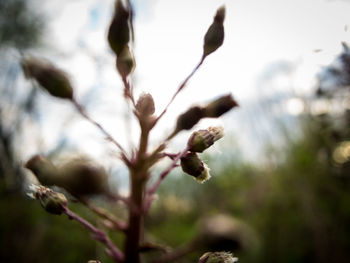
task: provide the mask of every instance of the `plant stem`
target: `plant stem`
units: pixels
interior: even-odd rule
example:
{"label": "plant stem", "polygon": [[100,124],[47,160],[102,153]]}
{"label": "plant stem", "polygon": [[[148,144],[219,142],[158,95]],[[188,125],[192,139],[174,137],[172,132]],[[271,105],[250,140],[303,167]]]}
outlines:
{"label": "plant stem", "polygon": [[176,261],[183,257],[189,253],[193,252],[196,248],[196,246],[195,242],[191,242],[191,243],[184,245],[171,252],[164,255],[159,258],[155,259],[157,260],[152,261],[152,263],[167,263],[171,262]]}
{"label": "plant stem", "polygon": [[106,246],[108,250],[108,254],[117,262],[124,262],[124,257],[123,253],[119,250],[106,234],[101,230],[97,228],[83,218],[76,214],[72,211],[66,206],[62,206],[63,210],[63,212],[67,215],[69,219],[74,220],[78,222],[91,232],[93,233],[93,238],[98,241],[102,243]]}
{"label": "plant stem", "polygon": [[169,107],[176,97],[186,85],[187,83],[200,67],[203,63],[205,58],[203,55],[200,61],[197,65],[192,71],[185,79],[180,85],[175,93],[163,111],[157,118],[154,122],[153,125],[154,127],[156,124],[162,117],[166,112]]}
{"label": "plant stem", "polygon": [[97,122],[90,117],[85,110],[82,105],[80,105],[73,97],[72,102],[80,114],[91,123],[97,127],[107,138],[109,140],[117,146],[126,157],[126,152],[120,144],[104,129],[102,125]]}
{"label": "plant stem", "polygon": [[125,245],[125,263],[141,263],[140,250],[140,245],[142,237],[143,231],[143,206],[145,191],[145,186],[149,177],[149,164],[146,155],[148,142],[149,132],[149,127],[141,127],[141,131],[140,142],[138,151],[136,159],[133,165],[130,169],[130,173],[131,191],[130,197],[131,205],[129,211],[129,222],[127,231],[127,235]]}

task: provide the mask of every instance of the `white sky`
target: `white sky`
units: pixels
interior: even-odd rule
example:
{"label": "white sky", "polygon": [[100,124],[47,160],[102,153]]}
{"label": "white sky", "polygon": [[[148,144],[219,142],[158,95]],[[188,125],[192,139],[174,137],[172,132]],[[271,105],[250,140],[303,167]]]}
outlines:
{"label": "white sky", "polygon": [[[350,23],[350,2],[342,1],[300,0],[137,0],[135,26],[136,39],[135,54],[137,66],[135,73],[136,94],[146,91],[151,93],[155,99],[157,112],[161,111],[177,88],[178,84],[186,77],[201,57],[204,34],[211,23],[217,8],[226,4],[225,39],[223,46],[207,58],[204,64],[172,106],[155,134],[154,141],[158,140],[173,128],[175,116],[183,112],[192,104],[205,102],[212,98],[231,91],[243,108],[246,102],[258,99],[256,94],[261,94],[262,90],[257,90],[257,84],[267,66],[279,61],[288,61],[298,66],[293,73],[293,85],[298,94],[312,91],[316,74],[322,65],[330,63],[341,49],[340,41],[350,41],[350,32],[345,29]],[[125,136],[131,132],[123,128],[124,122],[125,105],[121,99],[122,86],[114,68],[114,56],[107,46],[106,33],[113,11],[113,0],[89,0],[59,1],[48,1],[41,6],[48,14],[50,23],[48,32],[47,43],[53,47],[44,54],[69,73],[75,82],[78,99],[83,99],[88,89],[99,87],[95,100],[100,102],[99,106],[89,108],[90,112],[112,132],[119,141],[125,141]],[[82,131],[89,131],[85,122],[75,124],[79,131],[69,133],[72,138],[83,139]],[[46,143],[49,148],[59,136],[58,132],[53,136],[51,126],[43,131],[49,133]],[[50,110],[59,114],[66,105],[57,105],[56,100],[52,100]],[[235,120],[236,110],[223,118],[223,124]],[[58,126],[62,124],[53,116],[50,120]],[[91,144],[84,143],[85,150],[91,149]],[[103,149],[95,152],[103,155]],[[137,134],[137,129],[133,129],[132,133]],[[285,83],[281,80],[281,90]],[[319,49],[323,51],[313,52]]]}

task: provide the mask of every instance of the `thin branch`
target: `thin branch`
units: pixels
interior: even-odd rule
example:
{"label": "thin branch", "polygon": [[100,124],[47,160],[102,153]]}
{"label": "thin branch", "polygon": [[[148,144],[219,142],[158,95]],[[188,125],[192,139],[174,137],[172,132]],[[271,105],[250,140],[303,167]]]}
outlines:
{"label": "thin branch", "polygon": [[176,157],[171,160],[173,160],[171,164],[168,167],[168,168],[163,171],[160,175],[158,179],[151,188],[148,189],[146,199],[145,197],[144,211],[148,211],[151,205],[153,200],[154,200],[153,196],[155,192],[156,192],[160,185],[169,173],[176,167],[177,167],[177,163],[188,151],[188,147],[186,147],[186,149],[176,155]]}
{"label": "thin branch", "polygon": [[133,88],[132,86],[128,81],[126,77],[122,77],[122,79],[124,86],[124,96],[128,98],[132,103],[135,109],[136,105],[133,94]]}
{"label": "thin branch", "polygon": [[198,64],[192,71],[185,79],[180,85],[178,89],[173,96],[163,111],[157,118],[154,122],[153,126],[155,126],[157,122],[161,119],[164,114],[165,114],[169,107],[176,97],[186,85],[187,83],[200,67],[203,63],[205,59],[205,55],[204,57],[203,55],[199,63]]}
{"label": "thin branch", "polygon": [[123,222],[115,217],[110,213],[102,208],[99,207],[90,202],[89,200],[80,198],[79,200],[85,205],[92,211],[99,216],[105,219],[106,219],[112,223],[114,227],[114,229],[119,230],[124,232],[127,228],[127,224],[124,222]]}
{"label": "thin branch", "polygon": [[124,254],[123,254],[103,231],[97,228],[90,223],[88,221],[76,214],[72,211],[66,206],[62,206],[63,210],[63,212],[67,215],[69,219],[74,220],[78,222],[92,233],[94,239],[104,244],[107,248],[107,253],[117,262],[123,262],[124,258]]}
{"label": "thin branch", "polygon": [[72,102],[80,114],[91,123],[97,127],[107,138],[109,140],[117,146],[124,155],[126,155],[126,151],[123,148],[103,127],[103,126],[91,118],[83,107],[84,106],[80,105],[73,97]]}

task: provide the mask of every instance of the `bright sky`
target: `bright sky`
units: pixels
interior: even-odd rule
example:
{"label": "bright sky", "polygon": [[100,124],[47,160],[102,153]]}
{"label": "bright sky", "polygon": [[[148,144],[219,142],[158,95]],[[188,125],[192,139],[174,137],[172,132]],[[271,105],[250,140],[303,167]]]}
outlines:
{"label": "bright sky", "polygon": [[[202,67],[171,107],[152,140],[157,141],[173,128],[175,116],[181,113],[194,103],[203,103],[216,96],[232,92],[244,109],[249,102],[258,101],[261,94],[270,94],[268,85],[256,85],[268,77],[268,68],[276,63],[290,62],[294,89],[297,94],[312,92],[315,82],[315,74],[319,71],[321,66],[330,63],[341,50],[341,41],[350,41],[350,32],[346,29],[350,23],[350,2],[344,1],[301,0],[135,0],[136,15],[134,23],[136,40],[135,53],[137,66],[134,77],[137,95],[144,91],[151,93],[155,99],[157,112],[161,111],[176,89],[178,85],[190,72],[201,57],[204,34],[211,23],[217,8],[226,4],[225,41],[221,48],[209,56]],[[106,33],[113,11],[113,0],[90,0],[58,1],[47,1],[42,7],[49,13],[48,17],[50,22],[47,41],[53,48],[44,55],[51,59],[58,65],[70,73],[76,86],[78,99],[85,100],[87,91],[93,88],[97,90],[90,100],[99,102],[98,106],[90,105],[88,110],[121,141],[125,141],[126,134],[137,134],[137,129],[124,128],[125,105],[121,98],[123,88],[114,68],[114,56],[107,46]],[[68,134],[75,140],[82,140],[82,131],[91,130],[85,122],[77,123],[79,130]],[[240,109],[225,116],[222,122],[225,127],[227,122],[232,126],[243,126],[236,122]],[[45,132],[50,134],[46,142],[48,148],[59,136],[59,132],[53,136],[51,126]],[[59,114],[66,105],[58,105],[53,99],[49,109]],[[291,84],[287,78],[281,78],[277,86],[282,89]],[[299,105],[295,100],[288,103],[287,110],[291,112]],[[85,142],[82,148],[88,152],[92,145]],[[52,118],[53,125],[62,125],[56,118]],[[208,122],[203,122],[199,126],[204,126]],[[101,141],[97,141],[94,146],[99,145]],[[103,150],[95,152],[102,154]]]}

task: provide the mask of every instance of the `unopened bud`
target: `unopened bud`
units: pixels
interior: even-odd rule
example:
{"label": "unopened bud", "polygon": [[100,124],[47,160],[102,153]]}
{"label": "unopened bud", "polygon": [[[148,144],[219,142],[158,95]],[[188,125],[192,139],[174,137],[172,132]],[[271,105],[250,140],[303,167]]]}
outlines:
{"label": "unopened bud", "polygon": [[207,105],[204,109],[204,113],[205,117],[211,118],[215,118],[219,117],[230,110],[235,107],[238,107],[238,103],[234,100],[231,94],[229,94],[224,96],[220,97]]}
{"label": "unopened bud", "polygon": [[223,24],[225,17],[225,6],[223,6],[218,9],[213,22],[205,35],[204,40],[203,53],[203,57],[204,57],[215,51],[217,49],[223,44],[224,38],[224,28]]}
{"label": "unopened bud", "polygon": [[58,185],[66,190],[74,196],[81,196],[103,194],[108,194],[108,175],[105,169],[95,164],[91,161],[87,159],[79,159],[77,160],[73,160],[63,165],[59,170],[60,174],[60,179]]}
{"label": "unopened bud", "polygon": [[179,116],[177,120],[176,127],[174,132],[175,134],[180,131],[183,130],[188,130],[190,129],[200,121],[203,117],[203,110],[202,108],[198,106],[193,106],[195,107],[192,107],[184,113]]}
{"label": "unopened bud", "polygon": [[25,165],[25,167],[33,172],[33,173],[37,178],[40,182],[42,184],[48,186],[55,185],[57,181],[58,170],[57,169],[55,165],[49,160],[43,156],[41,155],[36,155],[29,159]]}
{"label": "unopened bud", "polygon": [[238,259],[237,257],[233,257],[231,253],[225,252],[208,252],[204,254],[203,254],[199,260],[199,262],[197,263],[234,263],[238,261]]}
{"label": "unopened bud", "polygon": [[40,85],[43,88],[47,91],[53,96],[58,97],[64,99],[73,99],[73,91],[72,86],[68,77],[65,72],[57,68],[52,64],[46,61],[33,58],[26,58],[28,59],[23,59],[21,63],[24,73],[27,78],[32,78],[36,80]]}
{"label": "unopened bud", "polygon": [[30,187],[33,192],[31,195],[34,198],[40,201],[40,203],[45,210],[50,213],[58,215],[62,214],[63,211],[68,202],[65,196],[61,193],[56,192],[52,190],[49,188],[43,186],[31,185]]}
{"label": "unopened bud", "polygon": [[198,182],[202,183],[206,181],[210,178],[209,169],[206,164],[205,165],[195,152],[188,152],[186,155],[181,158],[181,166],[183,171],[188,174],[194,177]]}
{"label": "unopened bud", "polygon": [[189,151],[194,152],[202,152],[214,144],[214,142],[222,138],[224,135],[223,127],[209,127],[208,129],[204,130],[200,130],[193,132],[187,143]]}
{"label": "unopened bud", "polygon": [[120,75],[124,78],[125,78],[131,73],[132,73],[135,68],[135,61],[133,56],[128,46],[129,45],[126,45],[121,52],[117,57],[116,64],[117,69]]}
{"label": "unopened bud", "polygon": [[129,18],[129,12],[124,6],[121,0],[116,0],[115,6],[115,10],[113,18],[109,28],[108,35],[108,41],[111,48],[114,52],[118,55],[122,52],[124,48],[128,43],[130,39]]}
{"label": "unopened bud", "polygon": [[155,107],[153,98],[151,94],[147,93],[142,93],[137,102],[136,107],[137,113],[141,116],[149,116],[153,115],[155,111]]}

